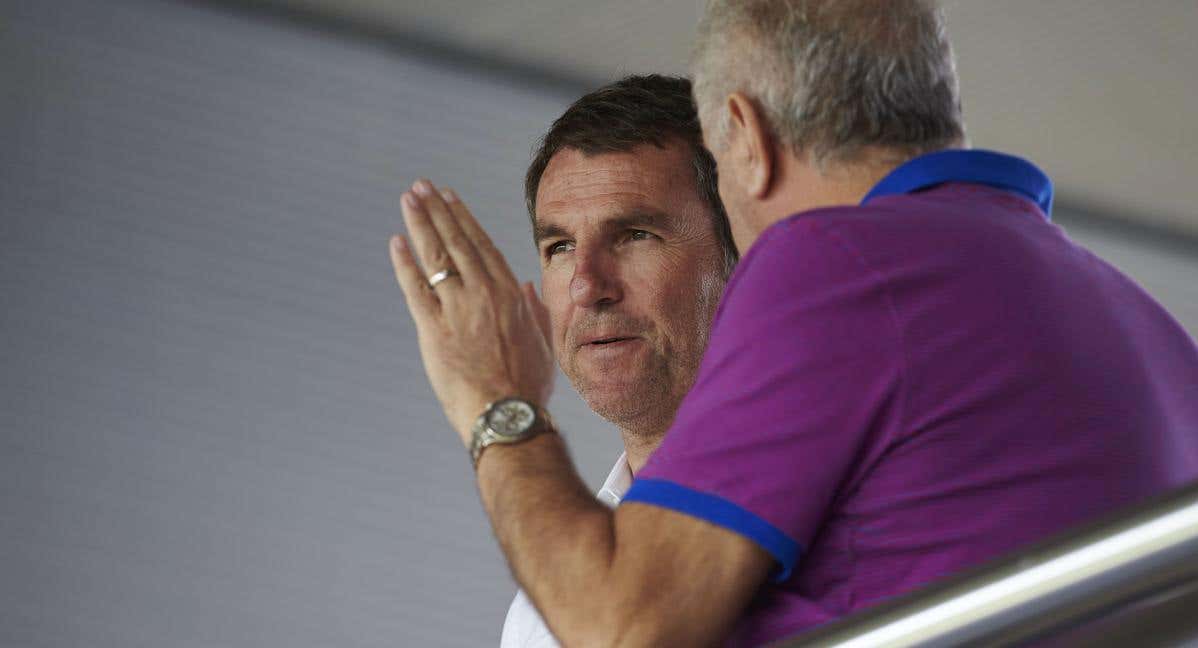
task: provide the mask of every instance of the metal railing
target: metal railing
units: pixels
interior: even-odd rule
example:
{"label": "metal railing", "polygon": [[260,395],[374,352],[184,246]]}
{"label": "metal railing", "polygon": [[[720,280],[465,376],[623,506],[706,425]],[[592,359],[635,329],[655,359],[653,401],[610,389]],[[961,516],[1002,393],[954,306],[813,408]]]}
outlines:
{"label": "metal railing", "polygon": [[781,647],[834,646],[845,648],[923,646],[1013,646],[1035,641],[1058,645],[1095,644],[1114,637],[1113,628],[1142,646],[1151,635],[1161,639],[1151,645],[1171,645],[1198,637],[1198,482],[1118,516],[1029,548],[996,562],[777,644]]}

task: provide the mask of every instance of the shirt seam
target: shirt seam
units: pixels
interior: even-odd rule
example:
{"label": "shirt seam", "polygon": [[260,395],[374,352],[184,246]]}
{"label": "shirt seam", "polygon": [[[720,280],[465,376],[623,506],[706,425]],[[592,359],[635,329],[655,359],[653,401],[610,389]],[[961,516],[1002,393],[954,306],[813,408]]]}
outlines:
{"label": "shirt seam", "polygon": [[878,281],[884,292],[888,311],[893,331],[895,345],[898,357],[899,385],[898,429],[905,429],[909,384],[909,358],[907,350],[907,338],[899,316],[895,298],[891,286],[892,281],[873,267],[862,252],[854,246],[838,231],[832,227],[825,226],[812,228],[816,231],[824,233],[830,238],[834,238],[846,253],[851,255]]}
{"label": "shirt seam", "polygon": [[[907,349],[907,339],[899,317],[895,298],[891,288],[891,281],[870,264],[864,253],[854,245],[834,226],[814,222],[811,227],[812,233],[823,234],[826,239],[841,248],[843,252],[853,258],[864,270],[876,279],[883,292],[893,331],[893,343],[895,348],[899,381],[896,423],[893,430],[886,430],[881,440],[887,446],[893,441],[894,430],[905,430],[909,392],[909,365]],[[852,568],[848,583],[857,583],[859,568],[858,525],[852,524],[849,528],[848,550]],[[859,595],[853,585],[846,594],[850,610]],[[797,220],[792,217],[791,224]]]}

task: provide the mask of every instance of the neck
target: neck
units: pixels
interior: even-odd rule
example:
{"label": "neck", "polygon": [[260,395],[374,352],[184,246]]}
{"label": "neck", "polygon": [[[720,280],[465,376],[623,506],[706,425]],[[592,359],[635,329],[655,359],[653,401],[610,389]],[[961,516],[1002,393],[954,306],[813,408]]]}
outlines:
{"label": "neck", "polygon": [[888,149],[868,149],[849,162],[817,164],[809,155],[798,156],[788,151],[779,152],[776,158],[776,184],[765,197],[754,204],[749,224],[751,240],[741,250],[747,249],[765,229],[777,222],[794,214],[821,208],[858,205],[875,185],[908,158]]}
{"label": "neck", "polygon": [[668,428],[658,429],[655,425],[653,429],[638,428],[634,429],[621,427],[621,433],[627,462],[633,475],[637,474],[647,461],[652,452],[659,446]]}

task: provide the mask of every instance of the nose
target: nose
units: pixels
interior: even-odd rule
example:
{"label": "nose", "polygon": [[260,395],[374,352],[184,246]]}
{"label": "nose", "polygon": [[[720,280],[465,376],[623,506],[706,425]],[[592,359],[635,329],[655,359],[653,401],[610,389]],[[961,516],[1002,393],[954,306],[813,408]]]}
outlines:
{"label": "nose", "polygon": [[574,270],[570,285],[570,295],[575,306],[586,308],[600,307],[619,302],[622,298],[622,289],[615,261],[606,250],[583,250],[580,245],[574,255]]}

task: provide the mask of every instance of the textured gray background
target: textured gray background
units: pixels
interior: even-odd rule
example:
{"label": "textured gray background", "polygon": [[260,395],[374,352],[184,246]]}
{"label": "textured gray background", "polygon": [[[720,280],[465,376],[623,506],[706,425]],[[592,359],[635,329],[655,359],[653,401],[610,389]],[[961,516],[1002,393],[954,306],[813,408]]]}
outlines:
{"label": "textured gray background", "polygon": [[[419,174],[455,184],[489,227],[521,276],[535,279],[535,263],[519,194],[531,143],[573,96],[558,88],[407,55],[372,44],[200,4],[147,0],[0,0],[0,646],[469,646],[494,644],[513,586],[480,510],[465,455],[446,425],[423,376],[412,328],[386,259],[385,238],[398,227],[397,196]],[[1198,262],[1188,247],[1129,237],[1081,214],[1062,215],[1071,232],[1139,279],[1194,332],[1198,332]],[[619,448],[613,430],[589,413],[562,380],[553,404],[589,483],[598,484]]]}

